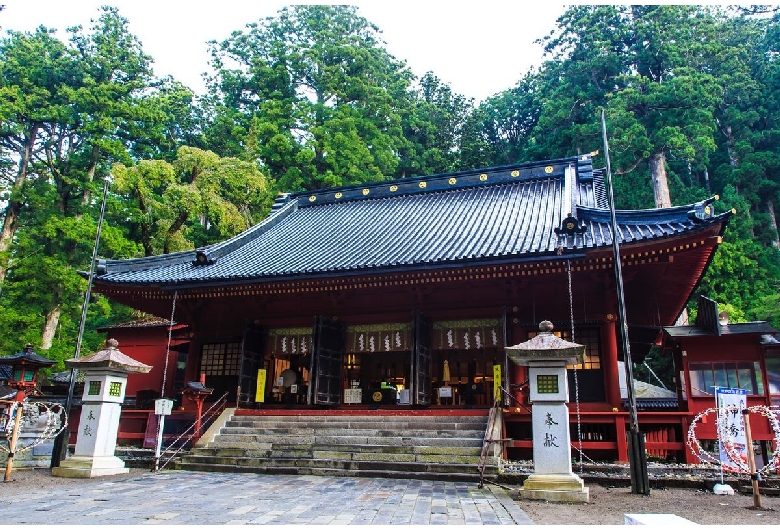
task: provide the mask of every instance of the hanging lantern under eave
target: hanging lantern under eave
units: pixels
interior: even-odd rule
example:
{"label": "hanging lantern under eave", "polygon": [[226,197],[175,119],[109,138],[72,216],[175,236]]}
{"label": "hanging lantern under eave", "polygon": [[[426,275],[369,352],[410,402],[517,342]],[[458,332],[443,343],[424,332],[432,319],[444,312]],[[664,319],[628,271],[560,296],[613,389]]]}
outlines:
{"label": "hanging lantern under eave", "polygon": [[4,357],[0,357],[0,365],[5,365],[11,367],[11,379],[7,382],[7,386],[22,391],[30,390],[35,387],[37,380],[37,372],[42,368],[48,368],[55,364],[55,362],[34,352],[31,344],[27,344],[23,351],[11,356]]}

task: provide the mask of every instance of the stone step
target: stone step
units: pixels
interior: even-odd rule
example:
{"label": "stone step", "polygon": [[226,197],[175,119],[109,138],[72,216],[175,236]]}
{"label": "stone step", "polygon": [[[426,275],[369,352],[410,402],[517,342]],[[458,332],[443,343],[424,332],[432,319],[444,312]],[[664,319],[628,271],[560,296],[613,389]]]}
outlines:
{"label": "stone step", "polygon": [[[388,469],[384,470],[344,469],[301,467],[303,468],[275,467],[255,468],[242,465],[215,465],[196,462],[177,462],[176,469],[196,471],[271,474],[302,475],[332,476],[376,478],[395,478],[457,482],[479,483],[479,473],[444,473],[429,471],[415,471]],[[485,479],[496,481],[496,474],[486,472]]]}
{"label": "stone step", "polygon": [[207,446],[232,447],[237,445],[242,447],[248,444],[284,443],[293,444],[335,444],[340,445],[344,444],[370,446],[382,446],[386,445],[405,446],[467,447],[482,447],[483,438],[427,437],[414,437],[396,436],[392,437],[382,436],[330,436],[311,433],[306,435],[278,434],[220,434]]}
{"label": "stone step", "polygon": [[[208,443],[195,447],[177,462],[177,469],[288,474],[302,474],[365,477],[399,477],[454,481],[465,480],[475,482],[479,480],[479,463],[487,421],[486,415],[449,416],[343,415],[302,416],[298,415],[233,416],[219,429],[219,433]],[[495,476],[497,472],[494,466],[486,470],[488,475]]]}
{"label": "stone step", "polygon": [[290,427],[318,429],[325,427],[333,429],[370,429],[400,431],[413,430],[425,430],[432,429],[444,431],[475,430],[480,430],[484,432],[486,425],[486,418],[470,421],[451,420],[447,421],[385,421],[373,418],[367,419],[356,419],[327,421],[315,421],[284,418],[271,418],[263,420],[254,419],[250,420],[233,418],[226,423],[226,428],[260,428],[273,429]]}
{"label": "stone step", "polygon": [[226,458],[307,458],[341,460],[379,460],[401,462],[420,462],[441,463],[478,464],[481,450],[476,448],[464,452],[461,448],[439,448],[436,452],[421,450],[431,448],[404,448],[395,446],[373,447],[329,446],[302,446],[275,447],[271,449],[210,448],[195,449],[190,453],[195,456]]}
{"label": "stone step", "polygon": [[228,425],[220,430],[220,435],[289,435],[293,436],[300,435],[337,436],[341,435],[375,437],[396,437],[400,436],[406,438],[413,437],[428,438],[432,437],[447,438],[482,438],[484,434],[484,429],[459,430],[455,429],[445,430],[437,428],[431,429],[403,429],[399,430],[384,428],[380,429],[368,428],[345,428],[329,426],[315,427],[301,427],[297,425],[289,425],[285,427],[270,428],[265,426],[255,427],[235,427]]}
{"label": "stone step", "polygon": [[299,469],[322,469],[362,471],[374,470],[379,471],[393,470],[414,473],[424,472],[433,473],[445,473],[478,474],[478,469],[475,463],[449,463],[372,460],[336,460],[328,458],[320,459],[278,458],[232,458],[216,457],[191,454],[183,457],[180,461],[182,465],[187,464],[246,467],[260,470],[286,468]]}
{"label": "stone step", "polygon": [[384,452],[389,453],[406,453],[436,455],[447,454],[461,456],[479,456],[482,450],[482,446],[464,447],[458,447],[439,445],[364,445],[342,444],[293,444],[282,442],[260,446],[256,444],[246,444],[239,446],[222,447],[218,445],[212,445],[208,447],[194,447],[191,452],[199,452],[211,454],[238,454],[248,451],[288,450],[292,451],[305,449],[316,451],[334,451],[360,453]]}
{"label": "stone step", "polygon": [[304,454],[312,454],[316,452],[359,453],[374,454],[372,453],[425,455],[432,458],[451,457],[480,457],[481,447],[404,446],[387,445],[383,446],[374,445],[370,446],[341,445],[337,444],[289,444],[285,443],[279,444],[253,444],[249,443],[241,446],[225,446],[214,445],[203,448],[193,448],[191,453],[218,456],[258,456],[267,455],[273,452],[285,452]]}

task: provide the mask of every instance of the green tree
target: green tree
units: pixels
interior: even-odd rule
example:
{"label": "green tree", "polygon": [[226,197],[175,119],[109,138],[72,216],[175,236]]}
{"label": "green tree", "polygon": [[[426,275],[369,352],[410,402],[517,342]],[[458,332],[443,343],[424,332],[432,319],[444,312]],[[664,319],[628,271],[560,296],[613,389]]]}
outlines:
{"label": "green tree", "polygon": [[780,128],[776,114],[780,107],[780,99],[777,88],[780,77],[780,69],[775,58],[780,51],[780,35],[771,19],[749,15],[729,18],[720,37],[742,51],[741,55],[724,59],[720,66],[724,72],[723,76],[729,79],[722,104],[718,108],[716,117],[720,134],[718,140],[720,148],[713,161],[713,184],[721,189],[727,185],[734,186],[751,203],[751,217],[754,223],[753,234],[765,245],[778,246],[778,228],[776,214],[780,188],[780,151],[776,140],[780,134]]}
{"label": "green tree", "polygon": [[62,93],[62,85],[69,80],[73,72],[73,63],[68,49],[45,28],[40,28],[33,33],[12,32],[0,42],[0,149],[2,153],[3,167],[1,190],[4,207],[0,235],[0,285],[5,280],[12,242],[19,227],[19,219],[26,202],[26,194],[31,180],[35,178],[33,167],[35,160],[43,155],[42,131],[45,125],[51,127],[69,113],[68,102]]}
{"label": "green tree", "polygon": [[535,72],[530,72],[519,81],[515,87],[497,94],[484,101],[468,118],[469,125],[464,127],[466,132],[460,147],[462,160],[472,167],[491,165],[502,165],[511,164],[531,159],[535,144],[534,133],[537,127],[542,110],[542,104],[540,86],[541,76]]}
{"label": "green tree", "polygon": [[379,180],[394,174],[398,163],[398,152],[404,145],[399,108],[406,104],[412,74],[403,63],[396,61],[381,45],[378,28],[359,15],[355,6],[298,5],[281,9],[277,15],[247,26],[246,31],[237,31],[221,43],[211,43],[215,75],[210,81],[209,111],[211,120],[206,132],[207,145],[221,156],[257,159],[282,190],[307,190]]}
{"label": "green tree", "polygon": [[546,63],[547,94],[536,138],[544,141],[537,152],[548,153],[551,147],[578,153],[592,151],[600,146],[600,108],[606,108],[610,137],[610,152],[616,176],[631,173],[629,188],[638,189],[637,176],[646,174],[652,184],[654,206],[663,207],[672,205],[668,172],[670,160],[687,171],[700,169],[707,164],[709,155],[715,150],[715,108],[722,100],[724,80],[713,74],[712,69],[730,51],[717,39],[722,17],[718,12],[699,6],[574,6],[558,20],[558,29],[546,41],[546,51],[558,59],[556,63]]}
{"label": "green tree", "polygon": [[749,201],[744,197],[738,194],[735,188],[727,186],[721,199],[725,205],[734,209],[736,214],[725,233],[724,240],[718,249],[707,272],[700,285],[697,292],[724,304],[728,304],[738,309],[733,313],[744,312],[748,317],[763,321],[771,316],[772,312],[762,314],[776,294],[780,283],[780,252],[776,248],[764,246],[752,236],[753,225]]}
{"label": "green tree", "polygon": [[176,159],[171,163],[164,160],[143,160],[132,166],[116,164],[113,169],[116,192],[126,198],[125,211],[131,238],[140,243],[145,256],[188,249],[223,240],[249,228],[267,213],[270,201],[266,180],[254,163],[232,158],[221,158],[211,151],[183,146],[179,148]]}
{"label": "green tree", "polygon": [[418,82],[418,87],[412,92],[409,106],[405,109],[401,109],[404,138],[408,141],[399,151],[399,165],[395,175],[401,177],[449,172],[459,169],[459,158],[458,154],[461,143],[462,129],[467,117],[473,109],[473,101],[462,95],[453,93],[451,87],[442,81],[431,72],[427,72]]}
{"label": "green tree", "polygon": [[[76,267],[89,265],[103,180],[114,160],[130,161],[140,153],[165,152],[176,138],[165,127],[171,123],[172,111],[163,103],[182,100],[182,88],[155,82],[148,57],[144,54],[136,37],[127,30],[128,21],[114,8],[104,7],[88,32],[79,27],[68,29],[69,42],[61,42],[43,27],[32,33],[12,33],[0,43],[2,78],[0,86],[0,160],[19,159],[16,169],[5,165],[3,190],[7,199],[1,243],[7,261],[0,268],[3,280],[2,307],[33,312],[37,316],[21,318],[22,322],[36,321],[37,340],[28,340],[45,350],[63,348],[74,343],[74,326],[80,317],[85,281],[76,274]],[[138,246],[124,238],[123,228],[106,229],[104,248],[109,255],[132,256]],[[11,330],[15,325],[5,320]]]}

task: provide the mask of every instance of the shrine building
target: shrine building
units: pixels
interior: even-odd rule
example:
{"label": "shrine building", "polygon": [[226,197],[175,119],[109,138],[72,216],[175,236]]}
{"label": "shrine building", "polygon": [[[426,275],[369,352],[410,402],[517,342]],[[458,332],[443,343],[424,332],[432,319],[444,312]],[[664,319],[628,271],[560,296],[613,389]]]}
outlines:
{"label": "shrine building", "polygon": [[[539,321],[550,320],[562,338],[587,346],[584,362],[569,369],[570,407],[577,406],[580,428],[594,455],[625,456],[626,403],[620,392],[621,352],[610,211],[604,173],[593,168],[590,155],[281,195],[265,220],[229,240],[194,250],[138,259],[98,261],[92,289],[124,305],[175,323],[188,333],[178,335],[170,362],[185,370],[175,377],[179,384],[205,375],[205,384],[241,410],[294,409],[301,411],[388,408],[396,410],[490,408],[496,395],[494,383],[504,389],[501,400],[505,407],[510,453],[522,457],[531,446],[525,369],[507,360],[503,347],[527,340],[538,332]],[[732,212],[714,213],[714,197],[694,204],[650,210],[617,210],[616,216],[631,355],[640,364],[651,345],[661,343],[664,327],[674,326],[718,247]],[[684,422],[676,417],[665,441],[684,451]],[[668,418],[658,421],[659,429],[670,429]]]}

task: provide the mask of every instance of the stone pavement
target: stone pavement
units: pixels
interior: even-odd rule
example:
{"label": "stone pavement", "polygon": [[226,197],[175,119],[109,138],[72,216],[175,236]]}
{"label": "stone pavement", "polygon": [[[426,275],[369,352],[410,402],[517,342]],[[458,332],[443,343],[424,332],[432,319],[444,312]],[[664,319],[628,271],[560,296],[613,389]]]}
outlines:
{"label": "stone pavement", "polygon": [[74,479],[73,486],[9,496],[0,500],[0,524],[67,525],[124,525],[147,524],[180,525],[266,524],[293,525],[501,525],[534,524],[502,488],[486,484],[481,490],[475,483],[399,479],[217,473],[188,471],[163,471],[130,478],[119,475],[117,479],[90,483],[88,479]]}

